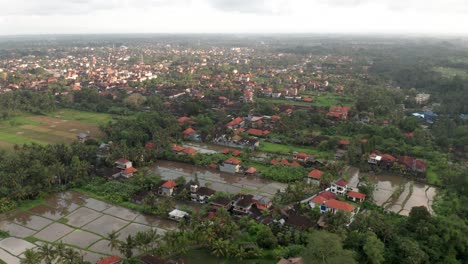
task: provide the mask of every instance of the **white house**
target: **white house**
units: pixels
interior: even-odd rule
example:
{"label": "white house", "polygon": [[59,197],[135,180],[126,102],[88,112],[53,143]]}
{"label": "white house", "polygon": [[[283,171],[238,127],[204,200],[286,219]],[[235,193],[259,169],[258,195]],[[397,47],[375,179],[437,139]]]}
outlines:
{"label": "white house", "polygon": [[331,192],[336,194],[345,195],[348,189],[348,183],[345,181],[341,179],[337,181],[332,183],[330,189]]}
{"label": "white house", "polygon": [[189,216],[189,214],[187,212],[176,209],[175,209],[169,213],[169,219],[175,220],[176,221],[180,221],[184,219],[184,218]]}

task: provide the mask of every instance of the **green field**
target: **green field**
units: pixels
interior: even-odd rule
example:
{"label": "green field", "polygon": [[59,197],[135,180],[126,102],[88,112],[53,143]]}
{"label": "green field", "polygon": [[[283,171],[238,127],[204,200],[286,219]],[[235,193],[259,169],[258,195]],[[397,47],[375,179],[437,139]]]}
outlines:
{"label": "green field", "polygon": [[441,74],[445,77],[450,78],[457,76],[457,75],[463,78],[468,78],[468,69],[463,69],[444,67],[436,67],[432,70]]}
{"label": "green field", "polygon": [[352,97],[343,95],[333,94],[329,93],[321,94],[314,92],[312,92],[307,95],[314,100],[312,102],[296,101],[284,100],[280,99],[264,98],[258,98],[257,100],[261,102],[269,102],[277,104],[305,105],[311,106],[324,107],[329,107],[335,105],[350,106],[354,106],[354,101]]}
{"label": "green field", "polygon": [[15,144],[20,145],[33,143],[42,144],[65,143],[70,143],[76,140],[76,135],[81,132],[89,132],[92,138],[100,138],[102,134],[99,128],[99,124],[103,124],[111,120],[111,116],[107,114],[84,112],[65,109],[67,110],[59,110],[46,116],[44,115],[20,114],[9,118],[0,122],[0,148],[7,149],[12,148]]}
{"label": "green field", "polygon": [[301,152],[316,156],[316,157],[321,158],[330,158],[333,154],[325,151],[321,151],[311,147],[300,146],[296,146],[283,144],[273,143],[265,141],[263,141],[258,149],[258,151],[266,152],[271,153],[283,155],[292,155],[293,151]]}
{"label": "green field", "polygon": [[104,124],[111,120],[111,118],[112,118],[110,114],[89,112],[75,110],[69,109],[62,109],[48,114],[48,116],[62,119],[67,120],[82,121],[80,122],[95,124]]}

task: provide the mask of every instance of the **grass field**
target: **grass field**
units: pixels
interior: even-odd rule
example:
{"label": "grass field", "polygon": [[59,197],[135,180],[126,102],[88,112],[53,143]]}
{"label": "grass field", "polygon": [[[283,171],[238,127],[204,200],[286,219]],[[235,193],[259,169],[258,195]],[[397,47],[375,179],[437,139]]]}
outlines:
{"label": "grass field", "polygon": [[260,144],[259,151],[277,154],[286,155],[292,155],[293,151],[301,152],[316,156],[316,157],[321,158],[330,158],[332,155],[332,153],[321,151],[311,147],[297,146],[288,145],[284,144],[273,143],[265,141]]}
{"label": "grass field", "polygon": [[70,143],[76,140],[76,135],[81,132],[89,132],[92,138],[98,138],[102,136],[99,125],[108,122],[111,118],[109,114],[92,113],[66,109],[57,111],[47,116],[26,114],[21,114],[0,122],[0,148],[8,149],[17,144],[19,145],[33,143],[42,144],[65,143]]}
{"label": "grass field", "polygon": [[432,69],[434,70],[433,71],[440,73],[445,77],[450,78],[454,77],[457,75],[463,78],[468,78],[468,69],[463,70],[463,69],[452,68],[446,67],[436,67]]}
{"label": "grass field", "polygon": [[258,98],[258,101],[275,103],[276,104],[307,105],[321,107],[329,107],[334,105],[353,106],[354,104],[353,98],[348,96],[328,93],[323,94],[319,94],[314,92],[308,96],[314,100],[310,102],[298,101],[294,101],[278,99],[264,98]]}

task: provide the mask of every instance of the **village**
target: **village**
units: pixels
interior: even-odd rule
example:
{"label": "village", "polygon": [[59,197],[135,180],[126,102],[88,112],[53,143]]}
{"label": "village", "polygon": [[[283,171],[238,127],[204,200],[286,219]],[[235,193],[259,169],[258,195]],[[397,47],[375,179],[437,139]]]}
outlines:
{"label": "village", "polygon": [[[377,86],[370,70],[375,63],[372,56],[294,52],[260,42],[247,42],[240,45],[197,44],[175,41],[142,41],[125,40],[92,45],[77,42],[64,46],[47,44],[21,54],[12,49],[0,59],[0,98],[5,97],[0,128],[16,132],[16,139],[0,131],[0,146],[27,157],[48,158],[53,154],[35,155],[43,147],[58,157],[44,168],[47,190],[33,195],[10,193],[6,201],[39,198],[38,205],[0,215],[0,228],[8,233],[0,239],[0,258],[17,264],[26,255],[41,249],[42,244],[57,246],[63,242],[82,253],[86,261],[99,264],[120,264],[132,259],[146,264],[157,263],[199,264],[208,258],[219,259],[224,258],[234,261],[268,259],[257,263],[304,264],[300,252],[311,245],[306,236],[315,232],[346,233],[357,232],[364,221],[375,215],[398,219],[411,219],[413,210],[423,210],[431,217],[436,215],[436,196],[444,188],[446,160],[463,152],[458,145],[451,146],[447,154],[435,148],[439,143],[431,133],[438,121],[447,117],[437,114],[440,106],[429,92],[401,88],[391,81],[383,81]],[[61,124],[74,124],[68,131],[52,131],[68,139],[56,146],[23,132],[31,130],[46,134]],[[132,238],[154,234],[157,239],[148,243],[132,242]],[[43,126],[36,116],[47,116],[51,125]],[[4,180],[9,186],[18,185],[14,180]],[[60,234],[52,235],[51,226],[55,226]],[[56,212],[50,208],[60,205],[67,204]],[[461,123],[466,119],[463,114],[458,117]],[[216,238],[212,242],[204,233]],[[74,235],[82,230],[87,235]]]}

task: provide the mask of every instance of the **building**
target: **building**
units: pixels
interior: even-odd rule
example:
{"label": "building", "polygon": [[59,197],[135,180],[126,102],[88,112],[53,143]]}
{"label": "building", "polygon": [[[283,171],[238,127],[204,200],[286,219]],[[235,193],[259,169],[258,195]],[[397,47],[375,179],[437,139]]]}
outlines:
{"label": "building", "polygon": [[195,184],[190,186],[190,196],[192,201],[198,202],[203,204],[208,202],[208,201],[216,192],[216,191],[206,187],[199,187],[199,186]]}
{"label": "building", "polygon": [[80,143],[84,143],[86,140],[90,138],[90,137],[89,133],[85,133],[84,132],[77,134],[77,139]]}
{"label": "building", "polygon": [[362,202],[364,201],[366,196],[365,194],[353,191],[350,191],[346,193],[346,197],[354,202]]}
{"label": "building", "polygon": [[184,219],[188,218],[189,214],[187,212],[176,209],[175,209],[169,213],[169,219],[177,221],[180,221]]}
{"label": "building", "polygon": [[272,205],[272,202],[270,198],[260,195],[256,195],[252,197],[252,202],[258,209],[263,210],[269,209]]}
{"label": "building", "polygon": [[122,158],[118,160],[115,163],[116,167],[119,169],[124,170],[128,168],[132,167],[132,162],[126,159]]}
{"label": "building", "polygon": [[228,158],[228,159],[224,161],[222,165],[221,164],[220,169],[222,172],[235,173],[239,173],[241,168],[241,160],[233,158]]}
{"label": "building", "polygon": [[291,258],[287,259],[281,258],[277,264],[305,264],[304,260],[301,258]]}
{"label": "building", "polygon": [[345,120],[348,118],[348,114],[350,109],[350,107],[336,106],[331,106],[328,113],[326,115],[327,117],[332,118],[339,120]]}
{"label": "building", "polygon": [[95,263],[97,264],[122,264],[123,262],[123,260],[118,256],[111,256],[104,258]]}
{"label": "building", "polygon": [[220,196],[218,197],[217,197],[210,202],[210,206],[214,208],[220,208],[229,209],[231,205],[231,199],[230,199],[226,197]]}
{"label": "building", "polygon": [[415,100],[417,104],[424,104],[428,102],[430,98],[430,94],[422,93],[420,93],[416,95]]}
{"label": "building", "polygon": [[337,181],[332,183],[330,189],[331,192],[337,194],[344,195],[348,190],[348,183],[345,181],[341,179]]}
{"label": "building", "polygon": [[320,181],[323,174],[323,172],[317,169],[313,169],[312,171],[308,173],[307,178],[308,183],[319,184],[320,184]]}
{"label": "building", "polygon": [[252,199],[253,199],[253,195],[241,194],[237,194],[239,195],[234,196],[233,201],[232,199],[231,203],[233,207],[233,211],[239,213],[243,214],[247,214],[250,210],[253,204]]}
{"label": "building", "polygon": [[167,181],[159,187],[158,195],[168,196],[172,196],[173,192],[174,194],[174,189],[175,189],[177,185],[173,180],[169,180]]}

